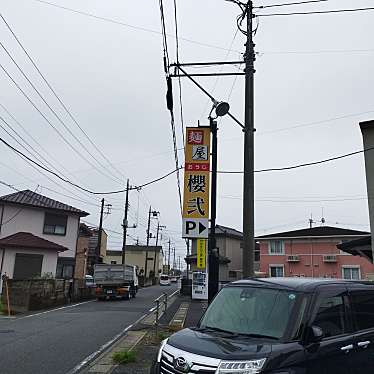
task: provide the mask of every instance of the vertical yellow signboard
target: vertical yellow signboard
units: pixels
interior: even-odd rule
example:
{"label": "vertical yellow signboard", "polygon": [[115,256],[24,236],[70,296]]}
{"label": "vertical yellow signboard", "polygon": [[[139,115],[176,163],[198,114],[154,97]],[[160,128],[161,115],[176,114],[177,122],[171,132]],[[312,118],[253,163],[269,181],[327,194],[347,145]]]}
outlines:
{"label": "vertical yellow signboard", "polygon": [[183,219],[183,237],[188,238],[208,238],[209,202],[210,161],[210,128],[204,127],[187,127],[186,132],[185,159],[184,184]]}
{"label": "vertical yellow signboard", "polygon": [[200,269],[205,269],[206,267],[206,252],[207,240],[203,239],[198,239],[197,242],[197,268]]}

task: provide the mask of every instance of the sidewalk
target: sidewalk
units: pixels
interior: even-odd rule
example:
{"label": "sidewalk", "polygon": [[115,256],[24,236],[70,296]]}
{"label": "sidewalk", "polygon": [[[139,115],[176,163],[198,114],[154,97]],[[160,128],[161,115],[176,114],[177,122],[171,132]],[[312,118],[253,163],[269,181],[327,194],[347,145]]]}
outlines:
{"label": "sidewalk", "polygon": [[[157,328],[154,323],[156,319],[149,316],[136,325],[131,328],[125,336],[109,349],[97,360],[91,366],[82,372],[88,374],[104,373],[107,374],[148,374],[152,363],[158,353],[160,342],[175,331],[187,327],[191,327],[196,325],[205,311],[208,303],[192,300],[188,297],[178,295],[173,302],[168,307],[167,311],[160,318]],[[113,353],[134,350],[136,361],[120,365],[114,364],[112,357]]]}

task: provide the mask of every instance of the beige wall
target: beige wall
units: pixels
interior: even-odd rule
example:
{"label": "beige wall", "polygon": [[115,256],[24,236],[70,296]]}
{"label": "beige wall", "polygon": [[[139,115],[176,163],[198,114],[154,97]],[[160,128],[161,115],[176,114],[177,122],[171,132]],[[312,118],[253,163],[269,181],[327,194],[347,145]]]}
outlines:
{"label": "beige wall", "polygon": [[[5,205],[0,207],[0,216],[1,214],[1,210],[4,209],[2,222],[5,224],[1,225],[0,239],[19,232],[28,232],[37,236],[68,248],[68,251],[61,252],[58,256],[65,257],[75,257],[79,222],[79,216],[68,216],[66,235],[63,236],[59,235],[48,235],[43,233],[45,211],[43,210],[29,208],[18,206]],[[8,220],[12,220],[10,222],[6,223]]]}
{"label": "beige wall", "polygon": [[[139,270],[144,269],[146,252],[144,251],[126,251],[126,263],[137,266]],[[107,255],[104,258],[104,263],[109,264],[113,261],[116,261],[117,264],[121,264],[122,260],[122,255],[121,251],[118,251],[118,255],[113,256]],[[153,271],[154,263],[154,252],[149,250],[148,254],[148,258],[152,258],[153,259],[148,261],[147,277],[149,277],[150,271]],[[159,265],[162,264],[162,256],[160,256],[160,252],[156,252],[156,277],[158,277],[159,269],[163,269]]]}

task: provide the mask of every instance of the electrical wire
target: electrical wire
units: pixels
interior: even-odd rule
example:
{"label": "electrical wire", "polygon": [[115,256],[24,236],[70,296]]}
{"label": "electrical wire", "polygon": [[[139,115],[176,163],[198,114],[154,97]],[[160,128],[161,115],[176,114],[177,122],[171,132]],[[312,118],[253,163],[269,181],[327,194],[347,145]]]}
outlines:
{"label": "electrical wire", "polygon": [[[96,192],[80,186],[78,184],[74,183],[69,180],[62,177],[58,174],[51,170],[45,167],[36,161],[32,159],[11,145],[2,138],[0,136],[0,142],[2,143],[19,155],[32,163],[41,169],[53,175],[59,179],[81,190],[94,195],[105,195],[122,193],[127,191],[128,189],[115,190],[117,191]],[[130,187],[128,191],[146,187],[147,186],[162,180],[173,174],[183,167],[179,167],[179,168],[172,171],[158,178],[138,186]]]}
{"label": "electrical wire", "polygon": [[[57,8],[75,13],[103,21],[133,29],[154,34],[160,35],[161,33],[159,31],[143,27],[133,25],[119,21],[109,18],[96,15],[95,14],[82,11],[59,5],[49,2],[41,0],[32,0],[37,2]],[[219,46],[190,39],[182,37],[179,37],[179,40],[193,44],[205,47],[210,48],[221,50],[227,50],[226,48]],[[236,50],[232,51],[241,55],[241,51]],[[175,36],[169,34],[165,34],[170,38]]]}
{"label": "electrical wire", "polygon": [[295,5],[300,5],[314,3],[328,2],[330,0],[310,0],[306,1],[294,2],[289,3],[273,4],[266,5],[260,6],[255,6],[254,9],[263,9],[268,8],[279,7]]}
{"label": "electrical wire", "polygon": [[367,7],[365,8],[358,8],[344,9],[340,9],[321,11],[314,11],[300,12],[280,13],[259,14],[256,15],[256,17],[263,17],[282,16],[303,15],[327,14],[339,13],[356,12],[366,11],[370,11],[374,10],[374,7]]}
{"label": "electrical wire", "polygon": [[[333,157],[326,159],[313,162],[299,164],[286,167],[274,168],[263,169],[255,170],[254,173],[274,172],[277,171],[285,171],[300,168],[317,165],[349,157],[366,152],[373,150],[374,150],[374,146],[369,148],[358,151],[352,152],[334,157]],[[223,174],[242,174],[245,172],[241,171],[218,171],[218,173]]]}
{"label": "electrical wire", "polygon": [[[68,132],[82,147],[100,166],[106,170],[106,166],[101,163],[88,149],[80,140],[70,129],[56,112],[48,103],[40,92],[26,75],[10,53],[6,48],[0,40],[0,45],[5,51],[15,65],[37,94],[56,118],[63,126]],[[104,176],[105,176],[118,183],[122,184],[123,182],[115,176],[113,177],[105,173],[101,170],[94,164],[90,161],[77,149],[68,141],[60,131],[56,131],[59,135],[74,151],[77,154],[88,163],[97,171]],[[36,106],[27,95],[21,88],[19,84],[14,80],[4,66],[0,64],[1,68],[21,92],[28,100],[32,104],[34,108],[37,108]],[[36,110],[42,115],[45,120],[46,118],[50,125],[51,123],[42,112],[38,109]],[[56,127],[52,125],[55,130],[56,130]]]}
{"label": "electrical wire", "polygon": [[37,65],[34,60],[25,48],[13,30],[0,12],[0,16],[7,27],[17,42],[28,58],[43,80],[64,109],[67,113],[71,119],[81,131],[90,143],[103,158],[112,168],[114,170],[118,173],[123,176],[122,174],[111,162],[100,149],[92,140],[85,131],[79,124],[75,117],[73,116],[71,112],[64,103],[55,90],[46,78]]}
{"label": "electrical wire", "polygon": [[[175,120],[173,108],[173,102],[172,83],[171,78],[169,74],[169,66],[170,66],[168,50],[166,34],[165,16],[164,15],[163,0],[159,0],[160,9],[161,25],[163,41],[164,63],[164,67],[166,80],[168,89],[166,97],[167,99],[167,106],[170,113],[170,121],[172,133],[173,146],[174,150],[174,155],[177,177],[177,185],[179,201],[180,212],[182,217],[183,212],[182,203],[181,180],[179,170],[180,170],[178,154],[178,149],[176,132],[175,127]],[[180,98],[181,101],[181,95]]]}
{"label": "electrical wire", "polygon": [[[182,93],[182,86],[181,79],[180,75],[178,75],[179,95],[180,112],[181,126],[182,139],[183,149],[185,145],[185,133],[184,118],[183,114]],[[174,0],[174,15],[175,29],[176,49],[176,54],[177,64],[179,64],[179,43],[178,28],[178,24],[177,9],[176,0]]]}

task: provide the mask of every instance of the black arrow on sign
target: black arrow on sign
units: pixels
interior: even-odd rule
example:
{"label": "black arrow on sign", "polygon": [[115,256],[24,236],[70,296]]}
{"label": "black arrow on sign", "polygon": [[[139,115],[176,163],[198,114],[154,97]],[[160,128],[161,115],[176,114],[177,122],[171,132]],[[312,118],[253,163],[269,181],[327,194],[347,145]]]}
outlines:
{"label": "black arrow on sign", "polygon": [[208,228],[200,222],[199,223],[199,234],[200,234]]}

